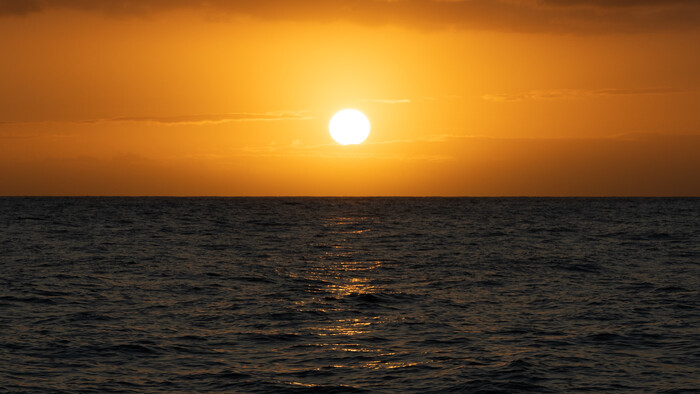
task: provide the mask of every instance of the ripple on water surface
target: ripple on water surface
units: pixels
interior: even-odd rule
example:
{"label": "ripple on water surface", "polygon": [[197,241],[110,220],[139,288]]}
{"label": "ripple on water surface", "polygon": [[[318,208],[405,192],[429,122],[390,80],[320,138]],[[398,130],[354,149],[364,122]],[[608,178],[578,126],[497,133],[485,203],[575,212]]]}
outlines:
{"label": "ripple on water surface", "polygon": [[7,391],[65,390],[93,391],[376,392],[430,392],[691,391],[700,389],[700,199],[688,199],[252,198],[0,198],[0,261],[4,273],[0,278],[0,380]]}

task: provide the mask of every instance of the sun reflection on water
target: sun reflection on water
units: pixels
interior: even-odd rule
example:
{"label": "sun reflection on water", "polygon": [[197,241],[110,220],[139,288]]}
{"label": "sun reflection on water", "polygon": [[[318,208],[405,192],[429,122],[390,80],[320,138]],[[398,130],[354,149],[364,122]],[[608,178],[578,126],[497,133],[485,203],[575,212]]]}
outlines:
{"label": "sun reflection on water", "polygon": [[[312,294],[312,301],[318,309],[333,310],[330,320],[317,322],[310,328],[323,343],[319,345],[331,351],[343,354],[367,354],[378,355],[383,354],[382,350],[373,346],[361,343],[362,337],[371,336],[372,326],[380,321],[381,317],[352,304],[355,297],[374,294],[379,291],[374,274],[382,265],[381,261],[368,258],[366,251],[359,247],[372,230],[371,226],[374,219],[370,217],[332,217],[325,220],[320,237],[324,242],[311,245],[317,252],[308,262],[304,278],[308,281],[307,292]],[[368,365],[342,363],[339,367],[371,367]],[[335,338],[334,342],[326,342],[323,338]],[[341,337],[348,340],[338,342]],[[322,309],[323,304],[330,306]]]}
{"label": "sun reflection on water", "polygon": [[366,321],[362,321],[359,319],[339,319],[334,321],[332,325],[316,327],[317,335],[322,336],[351,336],[361,334],[369,333],[368,327],[372,324]]}
{"label": "sun reflection on water", "polygon": [[384,370],[417,366],[424,363],[419,360],[396,361],[397,353],[390,347],[386,347],[386,339],[379,335],[379,328],[398,318],[382,307],[382,300],[386,297],[381,270],[385,263],[372,255],[372,243],[377,235],[376,218],[368,216],[327,217],[317,234],[312,235],[307,244],[308,252],[295,271],[285,273],[302,286],[306,297],[296,300],[297,311],[309,315],[302,330],[312,336],[306,344],[315,355],[315,359],[328,358],[328,364],[322,368],[357,370],[361,369]]}

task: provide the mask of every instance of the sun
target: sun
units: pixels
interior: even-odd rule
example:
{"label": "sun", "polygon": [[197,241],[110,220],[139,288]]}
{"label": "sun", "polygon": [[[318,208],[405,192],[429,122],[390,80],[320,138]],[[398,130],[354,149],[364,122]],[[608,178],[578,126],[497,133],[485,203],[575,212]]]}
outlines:
{"label": "sun", "polygon": [[370,123],[367,117],[360,111],[353,109],[347,109],[337,112],[332,118],[329,125],[330,134],[335,141],[343,145],[358,144],[362,143],[369,135],[370,131]]}

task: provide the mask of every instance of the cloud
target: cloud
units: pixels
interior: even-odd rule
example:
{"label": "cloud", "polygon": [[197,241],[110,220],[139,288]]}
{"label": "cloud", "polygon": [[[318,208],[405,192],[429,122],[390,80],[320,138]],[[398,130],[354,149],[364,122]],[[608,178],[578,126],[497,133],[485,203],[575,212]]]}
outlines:
{"label": "cloud", "polygon": [[[443,161],[454,160],[454,157],[450,155],[432,154],[424,154],[389,152],[369,151],[358,151],[354,150],[344,151],[337,151],[338,144],[326,144],[307,146],[293,143],[289,145],[250,146],[239,149],[236,157],[267,158],[318,158],[337,159],[341,158],[348,159],[367,159],[390,160],[413,161]],[[365,143],[365,145],[377,145],[375,144]],[[410,141],[402,141],[405,143]]]}
{"label": "cloud", "polygon": [[307,120],[313,118],[305,115],[303,112],[269,112],[267,113],[237,113],[215,114],[190,115],[178,116],[154,117],[118,117],[112,118],[82,121],[81,123],[116,122],[139,122],[154,123],[168,125],[181,125],[186,124],[190,125],[207,124],[218,124],[232,122],[262,122],[290,120]]}
{"label": "cloud", "polygon": [[[264,122],[294,120],[308,120],[314,118],[307,115],[306,111],[281,111],[279,112],[253,113],[236,113],[214,114],[189,115],[171,116],[129,116],[71,121],[65,123],[108,123],[112,122],[145,123],[151,123],[167,125],[191,125],[218,124],[232,122]],[[33,122],[20,122],[0,121],[0,125],[5,124],[28,123],[35,123]]]}
{"label": "cloud", "polygon": [[361,102],[379,103],[384,104],[397,104],[410,103],[413,101],[410,99],[362,99]]}
{"label": "cloud", "polygon": [[492,102],[517,102],[529,100],[547,100],[578,99],[596,97],[613,96],[636,95],[670,94],[683,93],[691,93],[695,91],[669,88],[640,88],[636,89],[609,89],[587,90],[558,89],[552,90],[537,90],[521,93],[511,93],[489,94],[481,96],[484,100]]}
{"label": "cloud", "polygon": [[415,103],[430,102],[440,100],[448,100],[461,99],[461,96],[452,95],[447,97],[439,98],[429,96],[425,96],[417,98],[409,98],[389,99],[371,98],[358,100],[361,102],[373,103],[386,104],[402,104]]}
{"label": "cloud", "polygon": [[665,7],[682,5],[683,6],[697,6],[697,0],[540,0],[540,4],[553,5],[564,7],[579,7],[616,8],[643,7]]}
{"label": "cloud", "polygon": [[27,0],[0,0],[0,15],[25,15],[41,11],[44,6],[37,1]]}
{"label": "cloud", "polygon": [[425,28],[432,29],[444,27],[463,29],[526,32],[547,32],[596,34],[615,32],[638,32],[668,30],[697,30],[700,26],[700,2],[694,0],[450,0],[236,0],[20,0],[0,0],[0,15],[25,15],[53,9],[66,9],[100,13],[112,16],[143,16],[178,10],[197,11],[207,14],[254,17],[258,19],[323,22],[344,21],[366,25],[394,25],[412,28]]}
{"label": "cloud", "polygon": [[636,89],[605,89],[594,91],[593,94],[598,95],[636,95],[659,94],[689,93],[694,91],[690,90],[687,90],[668,88],[640,88]]}

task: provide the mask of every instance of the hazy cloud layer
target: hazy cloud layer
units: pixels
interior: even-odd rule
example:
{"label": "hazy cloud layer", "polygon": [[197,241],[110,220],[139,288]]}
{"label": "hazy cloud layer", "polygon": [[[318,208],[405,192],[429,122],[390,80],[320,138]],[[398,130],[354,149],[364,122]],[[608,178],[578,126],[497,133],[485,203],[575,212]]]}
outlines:
{"label": "hazy cloud layer", "polygon": [[413,101],[410,99],[362,99],[361,102],[377,103],[382,104],[403,104],[410,103]]}
{"label": "hazy cloud layer", "polygon": [[216,114],[193,115],[160,117],[118,117],[105,119],[82,121],[91,123],[96,122],[137,122],[156,123],[169,125],[186,124],[216,124],[232,122],[253,121],[271,121],[294,120],[306,120],[312,118],[302,113],[296,112],[279,112],[277,113],[238,113]]}
{"label": "hazy cloud layer", "polygon": [[650,6],[661,7],[665,7],[679,5],[697,6],[697,0],[540,0],[540,4],[563,6],[567,7],[578,6],[598,7],[605,8],[634,7],[646,7]]}
{"label": "hazy cloud layer", "polygon": [[357,101],[365,103],[388,104],[403,104],[418,103],[435,101],[440,99],[447,100],[461,99],[462,96],[450,96],[439,98],[428,96],[421,97],[415,98],[394,98],[390,99],[384,98],[371,98],[361,99]]}
{"label": "hazy cloud layer", "polygon": [[[154,123],[168,125],[180,125],[187,124],[191,125],[202,124],[216,124],[232,122],[246,122],[261,121],[265,122],[289,120],[307,120],[313,118],[304,111],[290,111],[287,112],[247,113],[207,114],[193,115],[169,116],[127,116],[96,119],[90,119],[75,121],[77,123],[98,123],[119,122]],[[5,124],[27,123],[29,122],[20,122],[0,121],[0,125]]]}
{"label": "hazy cloud layer", "polygon": [[698,29],[700,25],[700,1],[691,0],[450,0],[236,0],[5,0],[0,0],[0,15],[27,15],[51,9],[69,9],[113,15],[148,15],[177,10],[201,11],[208,14],[249,16],[260,19],[325,22],[346,21],[368,25],[396,25],[413,28],[430,28],[452,27],[463,29],[532,32],[588,33],[633,32]]}
{"label": "hazy cloud layer", "polygon": [[577,99],[608,96],[641,95],[661,94],[690,93],[690,90],[686,90],[667,88],[641,88],[639,89],[610,89],[588,90],[569,90],[565,89],[551,90],[539,90],[520,93],[511,93],[489,94],[481,96],[484,100],[492,102],[516,102],[530,100],[548,100],[571,99]]}

